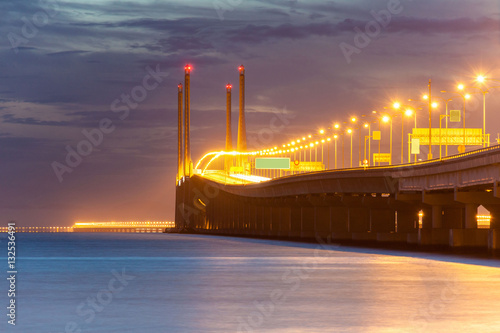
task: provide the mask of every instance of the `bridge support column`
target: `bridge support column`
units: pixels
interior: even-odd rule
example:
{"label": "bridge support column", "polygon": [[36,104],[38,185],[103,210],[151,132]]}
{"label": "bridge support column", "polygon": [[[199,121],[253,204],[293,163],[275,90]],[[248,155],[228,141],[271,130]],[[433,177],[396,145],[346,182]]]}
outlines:
{"label": "bridge support column", "polygon": [[337,240],[344,239],[351,239],[351,235],[349,232],[349,226],[348,228],[349,220],[349,210],[347,207],[337,206],[333,206],[331,209],[331,226],[332,238]]}
{"label": "bridge support column", "polygon": [[314,238],[314,233],[316,214],[315,207],[307,206],[302,206],[301,209],[301,232],[300,237],[303,238]]}
{"label": "bridge support column", "polygon": [[352,234],[352,240],[376,240],[377,234],[370,231],[370,210],[366,208],[361,207],[349,207],[349,230]]}
{"label": "bridge support column", "polygon": [[422,209],[423,214],[422,219],[422,229],[432,229],[432,207],[426,207]]}
{"label": "bridge support column", "polygon": [[265,236],[270,236],[272,231],[272,206],[267,205],[263,205],[262,209],[263,211],[263,229],[261,234]]}
{"label": "bridge support column", "polygon": [[490,224],[490,228],[493,229],[500,229],[500,205],[484,205],[486,209],[490,212],[491,217]]}
{"label": "bridge support column", "polygon": [[279,212],[279,217],[280,222],[279,227],[279,231],[278,236],[283,237],[288,237],[290,233],[291,223],[291,211],[290,207],[284,206],[285,207],[280,207]]}
{"label": "bridge support column", "polygon": [[442,228],[443,225],[442,220],[443,213],[441,205],[433,205],[432,208],[432,227],[433,229]]}
{"label": "bridge support column", "polygon": [[401,208],[397,209],[397,233],[416,233],[419,227],[418,222],[419,222],[419,218],[418,214],[419,210],[416,206],[411,208]]}
{"label": "bridge support column", "polygon": [[488,238],[488,248],[496,252],[500,252],[500,205],[485,205],[485,207],[490,213],[491,217],[490,224],[490,228]]}
{"label": "bridge support column", "polygon": [[300,237],[301,233],[301,208],[295,202],[290,208],[290,213],[291,217],[290,222],[290,230],[289,237],[292,238],[296,238]]}
{"label": "bridge support column", "polygon": [[458,206],[445,207],[443,210],[443,217],[442,219],[443,223],[443,227],[447,229],[464,229],[464,214],[465,210],[463,205]]}
{"label": "bridge support column", "polygon": [[259,203],[260,204],[256,205],[256,232],[253,234],[256,235],[261,236],[265,234],[264,229],[264,207]]}
{"label": "bridge support column", "polygon": [[[432,228],[425,228],[419,229],[418,240],[419,244],[424,245],[449,245],[449,230],[443,228],[443,209],[441,205],[431,205],[431,218]],[[424,216],[425,218],[425,211]]]}
{"label": "bridge support column", "polygon": [[315,236],[323,239],[329,236],[331,232],[331,216],[330,207],[326,206],[315,206],[316,213],[315,211],[316,216],[315,221]]}
{"label": "bridge support column", "polygon": [[278,235],[279,225],[279,220],[276,220],[276,216],[275,212],[280,208],[274,205],[272,205],[268,207],[268,217],[270,225],[268,235],[272,237],[274,237]]}
{"label": "bridge support column", "polygon": [[465,204],[465,228],[468,229],[477,229],[477,213],[478,205],[474,204]]}
{"label": "bridge support column", "polygon": [[370,209],[370,221],[369,230],[372,232],[395,232],[395,215],[394,210],[390,209]]}
{"label": "bridge support column", "polygon": [[257,207],[255,203],[252,203],[249,207],[249,224],[248,233],[246,234],[252,235],[256,235],[257,229]]}

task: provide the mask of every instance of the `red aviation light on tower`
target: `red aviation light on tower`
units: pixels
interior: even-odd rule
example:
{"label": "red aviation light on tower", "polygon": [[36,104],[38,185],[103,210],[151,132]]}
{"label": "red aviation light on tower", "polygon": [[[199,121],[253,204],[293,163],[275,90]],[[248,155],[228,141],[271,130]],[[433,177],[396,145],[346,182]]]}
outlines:
{"label": "red aviation light on tower", "polygon": [[240,74],[244,74],[244,66],[242,65],[241,64],[238,68],[238,69],[240,73]]}
{"label": "red aviation light on tower", "polygon": [[231,91],[232,87],[232,85],[228,83],[226,86],[227,91]]}
{"label": "red aviation light on tower", "polygon": [[180,83],[178,85],[178,91],[181,92],[182,92],[183,85]]}
{"label": "red aviation light on tower", "polygon": [[188,74],[191,72],[192,68],[193,67],[189,64],[188,63],[185,67],[185,71],[187,75]]}

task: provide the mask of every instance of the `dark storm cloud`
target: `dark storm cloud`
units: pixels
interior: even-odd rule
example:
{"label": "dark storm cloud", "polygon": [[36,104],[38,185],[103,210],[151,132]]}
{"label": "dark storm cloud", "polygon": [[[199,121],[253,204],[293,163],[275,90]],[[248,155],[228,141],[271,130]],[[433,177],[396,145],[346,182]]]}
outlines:
{"label": "dark storm cloud", "polygon": [[481,17],[476,19],[465,17],[450,19],[432,19],[412,17],[399,17],[394,19],[394,22],[390,24],[388,28],[389,32],[404,32],[428,34],[437,33],[457,35],[465,35],[482,32],[486,33],[491,32],[500,32],[500,20],[488,17]]}
{"label": "dark storm cloud", "polygon": [[3,124],[4,123],[22,124],[29,125],[54,126],[66,126],[71,122],[59,121],[43,121],[32,117],[22,118],[17,118],[12,114],[6,114],[1,116]]}

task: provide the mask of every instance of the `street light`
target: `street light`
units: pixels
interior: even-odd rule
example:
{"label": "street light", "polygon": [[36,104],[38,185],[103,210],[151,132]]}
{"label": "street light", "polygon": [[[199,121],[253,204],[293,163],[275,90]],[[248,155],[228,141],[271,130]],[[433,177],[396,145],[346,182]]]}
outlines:
{"label": "street light", "polygon": [[[365,136],[364,145],[364,160],[366,160],[366,138],[368,138],[368,147],[369,145],[368,152],[368,157],[372,156],[371,155],[371,124],[369,123],[365,123],[363,127],[368,128],[369,134],[368,132],[368,137]],[[371,165],[370,161],[370,157],[368,160],[368,165]]]}
{"label": "street light", "polygon": [[[466,126],[465,122],[466,110],[466,100],[471,98],[470,94],[466,93],[466,94],[456,91],[457,92],[451,92],[452,93],[460,95],[463,99],[463,152],[465,152],[466,142]],[[463,84],[460,84],[458,85],[459,91],[461,87],[462,88],[461,90],[465,89],[464,88]],[[445,91],[440,91],[443,93],[450,93],[446,91]]]}
{"label": "street light", "polygon": [[385,115],[387,116],[383,116],[382,120],[385,124],[386,123],[390,122],[390,159],[389,164],[392,165],[392,117]]}
{"label": "street light", "polygon": [[[404,162],[404,115],[408,116],[408,117],[412,115],[413,113],[410,106],[405,105],[401,105],[398,101],[393,104],[393,108],[401,112],[401,121],[402,129],[401,134],[402,132],[401,147],[401,164],[405,163]],[[405,107],[407,109],[402,109],[401,107]]]}
{"label": "street light", "polygon": [[[431,99],[431,80],[429,80],[429,94],[424,95],[423,94],[422,99],[428,101],[429,115],[429,150],[428,159],[432,159],[432,110],[433,108],[437,108],[438,104],[436,102],[432,102]],[[411,99],[410,99],[410,101],[415,101]]]}
{"label": "street light", "polygon": [[[488,94],[489,90],[488,89],[484,90],[478,87],[473,87],[481,91],[483,95],[483,141],[483,147],[485,147],[486,140],[486,131],[485,127],[486,121],[486,104],[485,97],[487,92]],[[479,83],[486,83],[484,82],[488,79],[487,78],[481,75],[479,75],[476,80]]]}
{"label": "street light", "polygon": [[329,136],[326,141],[327,141],[327,169],[329,169],[329,144],[331,140],[331,139]]}
{"label": "street light", "polygon": [[324,149],[323,149],[325,141],[323,138],[321,141],[321,159],[323,165],[324,163]]}
{"label": "street light", "polygon": [[348,129],[347,132],[349,135],[350,133],[350,168],[352,168],[352,140],[352,129]]}
{"label": "street light", "polygon": [[[361,134],[360,127],[359,125],[354,127],[355,129],[359,129],[358,130],[358,164],[361,159]],[[357,123],[358,121],[359,120],[355,117],[352,117],[351,120],[352,123]]]}
{"label": "street light", "polygon": [[[445,147],[445,156],[449,155],[448,154],[448,141],[449,137],[448,130],[448,103],[453,100],[451,99],[445,99],[441,97],[438,96],[434,98],[436,98],[442,100],[445,104],[445,116],[446,114],[445,121],[446,134]],[[441,119],[440,121],[440,127],[441,125]],[[441,129],[440,131],[440,137],[441,135]],[[440,151],[440,157],[441,155],[441,149]],[[440,140],[441,142],[441,137]]]}
{"label": "street light", "polygon": [[335,140],[335,169],[337,169],[337,143],[338,135],[336,134],[333,136]]}

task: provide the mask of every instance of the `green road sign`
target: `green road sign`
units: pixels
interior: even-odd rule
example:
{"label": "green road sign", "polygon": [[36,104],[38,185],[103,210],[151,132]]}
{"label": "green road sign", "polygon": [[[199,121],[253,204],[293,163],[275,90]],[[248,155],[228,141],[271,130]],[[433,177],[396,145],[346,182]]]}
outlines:
{"label": "green road sign", "polygon": [[255,161],[255,168],[258,169],[290,169],[290,158],[256,158]]}

